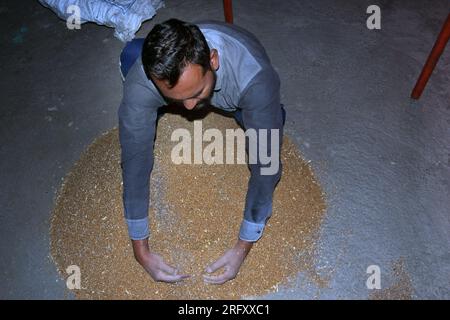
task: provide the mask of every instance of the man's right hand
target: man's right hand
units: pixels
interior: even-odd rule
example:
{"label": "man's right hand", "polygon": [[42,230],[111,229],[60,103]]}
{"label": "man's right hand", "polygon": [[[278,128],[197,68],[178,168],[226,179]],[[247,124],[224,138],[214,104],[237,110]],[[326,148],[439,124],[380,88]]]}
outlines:
{"label": "man's right hand", "polygon": [[154,253],[150,252],[148,244],[148,238],[143,240],[132,240],[133,250],[135,258],[140,264],[150,275],[155,281],[162,282],[166,282],[173,283],[181,281],[189,277],[189,275],[185,275],[179,274],[177,269],[165,263],[162,257]]}

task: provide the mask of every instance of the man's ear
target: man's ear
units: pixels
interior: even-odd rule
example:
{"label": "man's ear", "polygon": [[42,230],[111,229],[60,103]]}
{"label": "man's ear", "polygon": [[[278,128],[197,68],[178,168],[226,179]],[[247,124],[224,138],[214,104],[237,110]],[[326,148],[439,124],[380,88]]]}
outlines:
{"label": "man's ear", "polygon": [[215,71],[217,71],[218,70],[220,65],[219,60],[219,55],[217,50],[216,49],[212,49],[210,52],[210,62],[211,68]]}

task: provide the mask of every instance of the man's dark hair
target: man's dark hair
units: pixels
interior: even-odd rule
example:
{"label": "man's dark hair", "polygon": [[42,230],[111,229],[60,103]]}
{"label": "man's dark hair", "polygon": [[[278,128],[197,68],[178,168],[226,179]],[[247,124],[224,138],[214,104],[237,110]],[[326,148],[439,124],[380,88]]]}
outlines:
{"label": "man's dark hair", "polygon": [[143,45],[142,56],[143,67],[148,79],[150,79],[150,75],[160,80],[167,80],[170,87],[175,86],[185,67],[189,64],[197,64],[202,66],[204,73],[210,69],[210,50],[203,34],[197,26],[177,19],[170,19],[162,23],[155,25],[146,38]]}

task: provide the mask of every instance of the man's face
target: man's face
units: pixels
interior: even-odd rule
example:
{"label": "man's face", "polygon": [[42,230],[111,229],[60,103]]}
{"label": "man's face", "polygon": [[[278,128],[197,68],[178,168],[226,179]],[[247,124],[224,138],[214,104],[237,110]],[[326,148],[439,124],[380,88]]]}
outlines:
{"label": "man's face", "polygon": [[199,109],[210,104],[215,84],[216,78],[215,72],[209,68],[204,74],[201,65],[188,64],[179,79],[177,83],[173,88],[169,88],[165,81],[160,81],[164,83],[156,83],[167,101],[176,105],[183,105],[187,110]]}
{"label": "man's face", "polygon": [[204,72],[202,66],[195,64],[188,64],[183,71],[177,83],[174,87],[170,88],[166,80],[152,79],[166,100],[171,103],[177,105],[183,105],[187,110],[199,109],[209,105],[212,97],[216,81],[216,74],[214,70],[218,68],[218,60],[217,51],[214,50],[211,55],[211,68]]}

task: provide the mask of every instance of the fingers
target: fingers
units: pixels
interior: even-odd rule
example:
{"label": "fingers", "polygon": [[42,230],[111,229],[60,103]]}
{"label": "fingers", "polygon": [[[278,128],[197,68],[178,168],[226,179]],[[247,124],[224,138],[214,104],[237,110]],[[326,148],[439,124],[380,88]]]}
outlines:
{"label": "fingers", "polygon": [[163,258],[159,256],[158,257],[158,264],[157,266],[158,270],[154,278],[155,281],[173,283],[178,282],[190,277],[189,275],[185,274],[178,274],[178,270],[170,265],[164,262]]}
{"label": "fingers", "polygon": [[175,274],[179,271],[177,269],[167,264],[163,261],[162,260],[159,266],[159,269],[168,274]]}
{"label": "fingers", "polygon": [[190,277],[189,275],[185,275],[169,274],[163,272],[159,272],[161,273],[158,276],[158,281],[172,283],[179,282],[184,280]]}
{"label": "fingers", "polygon": [[159,281],[170,282],[170,283],[182,281],[183,280],[190,277],[189,275],[185,274],[178,274],[178,270],[175,268],[165,263],[166,262],[161,262],[160,266],[158,267],[160,268]]}
{"label": "fingers", "polygon": [[205,271],[210,274],[215,272],[224,267],[225,267],[225,272],[219,275],[204,275],[203,277],[205,282],[211,284],[218,284],[216,285],[222,284],[234,278],[234,273],[227,267],[228,261],[229,263],[227,254],[224,254],[223,256],[213,263],[207,267]]}
{"label": "fingers", "polygon": [[208,275],[204,275],[204,280],[206,283],[219,285],[224,283],[228,281],[233,279],[234,277],[233,275],[227,272],[224,273],[216,276]]}
{"label": "fingers", "polygon": [[217,260],[207,267],[205,271],[208,273],[213,273],[215,272],[226,265],[227,263],[227,259],[224,257],[226,256],[223,256]]}

